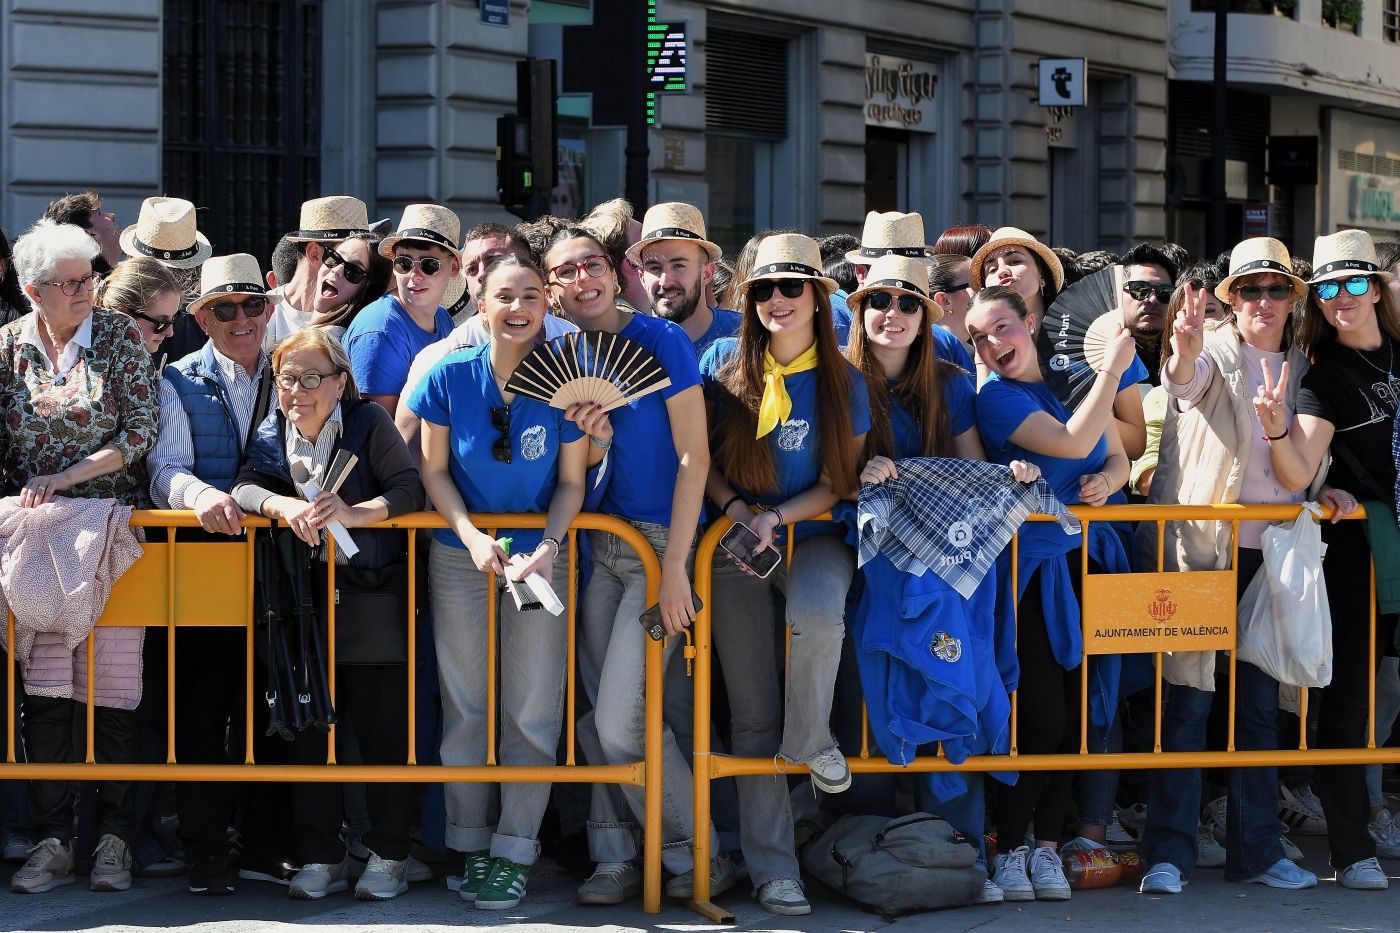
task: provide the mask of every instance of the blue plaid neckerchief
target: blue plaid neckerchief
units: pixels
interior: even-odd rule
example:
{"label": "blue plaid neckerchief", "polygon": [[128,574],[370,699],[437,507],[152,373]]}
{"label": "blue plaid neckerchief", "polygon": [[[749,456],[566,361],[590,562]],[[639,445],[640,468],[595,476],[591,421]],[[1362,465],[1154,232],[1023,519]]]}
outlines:
{"label": "blue plaid neckerchief", "polygon": [[862,566],[878,552],[901,570],[919,576],[931,569],[966,599],[970,597],[1025,518],[1034,513],[1054,515],[1067,535],[1080,534],[1080,522],[1058,501],[1043,478],[1031,484],[1016,483],[1008,466],[980,461],[945,458],[913,458],[896,461],[899,476],[880,484],[864,484],[858,502],[859,562]]}

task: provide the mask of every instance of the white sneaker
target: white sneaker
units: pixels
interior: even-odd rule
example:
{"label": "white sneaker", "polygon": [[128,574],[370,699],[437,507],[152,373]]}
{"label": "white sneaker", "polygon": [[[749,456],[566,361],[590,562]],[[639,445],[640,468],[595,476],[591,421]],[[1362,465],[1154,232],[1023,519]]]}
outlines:
{"label": "white sneaker", "polygon": [[1223,846],[1227,838],[1227,828],[1228,796],[1220,796],[1204,806],[1201,815],[1201,824],[1210,830],[1215,840]]}
{"label": "white sneaker", "polygon": [[989,878],[984,880],[982,888],[974,897],[973,904],[978,905],[1002,904],[1005,899],[1003,891]]}
{"label": "white sneaker", "polygon": [[1143,876],[1140,882],[1140,894],[1180,894],[1183,886],[1186,882],[1182,881],[1179,869],[1171,863],[1161,862],[1153,865]]}
{"label": "white sneaker", "polygon": [[1196,834],[1198,853],[1197,867],[1206,868],[1219,868],[1225,865],[1227,857],[1225,848],[1215,838],[1211,830],[1203,824],[1198,826]]}
{"label": "white sneaker", "polygon": [[995,858],[992,882],[1002,891],[1004,901],[1030,901],[1035,899],[1036,893],[1027,872],[1026,863],[1030,853],[1028,846],[1021,846],[1007,853],[998,853]]}
{"label": "white sneaker", "polygon": [[1326,821],[1320,801],[1306,784],[1295,790],[1281,784],[1278,811],[1279,820],[1291,831],[1304,835],[1326,835],[1328,830]]}
{"label": "white sneaker", "polygon": [[775,915],[796,916],[811,914],[811,908],[800,882],[789,878],[777,878],[764,883],[754,893],[755,898],[764,909]]}
{"label": "white sneaker", "polygon": [[349,855],[341,863],[334,865],[323,863],[304,864],[291,881],[289,888],[289,896],[295,899],[321,899],[329,894],[346,891],[349,886]]}
{"label": "white sneaker", "polygon": [[810,772],[813,785],[820,790],[828,794],[835,794],[845,791],[851,786],[852,778],[847,762],[837,747],[832,747],[819,753],[807,762]]}
{"label": "white sneaker", "polygon": [[355,888],[354,895],[357,900],[389,900],[407,891],[408,885],[406,877],[407,859],[399,860],[384,859],[371,850],[367,864]]}
{"label": "white sneaker", "polygon": [[642,873],[633,862],[606,862],[598,864],[593,873],[578,889],[577,897],[578,903],[588,905],[614,905],[622,903],[639,893],[642,887]]}
{"label": "white sneaker", "polygon": [[1388,878],[1374,857],[1355,862],[1337,874],[1337,883],[1343,887],[1356,890],[1388,890]]}
{"label": "white sneaker", "polygon": [[1029,861],[1028,871],[1036,900],[1068,900],[1071,895],[1071,889],[1065,876],[1059,855],[1054,849],[1038,846],[1032,851]]}
{"label": "white sneaker", "polygon": [[1390,859],[1400,859],[1400,829],[1396,826],[1392,813],[1387,809],[1383,808],[1373,817],[1368,825],[1368,832],[1375,843],[1378,856]]}
{"label": "white sneaker", "polygon": [[94,852],[94,863],[89,876],[89,886],[91,891],[124,891],[130,888],[132,880],[131,866],[132,862],[127,844],[119,837],[110,833],[104,833],[101,838]]}

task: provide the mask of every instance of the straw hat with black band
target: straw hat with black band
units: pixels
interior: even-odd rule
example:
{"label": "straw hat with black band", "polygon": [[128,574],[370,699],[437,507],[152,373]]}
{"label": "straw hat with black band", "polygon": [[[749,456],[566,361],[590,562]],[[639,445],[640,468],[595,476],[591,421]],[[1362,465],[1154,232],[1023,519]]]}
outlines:
{"label": "straw hat with black band", "polygon": [[1024,230],[1009,226],[996,229],[989,240],[972,257],[970,280],[974,292],[985,288],[984,264],[988,259],[1001,252],[1011,248],[1022,248],[1039,258],[1051,275],[1056,292],[1064,286],[1064,273],[1062,264],[1053,251]]}
{"label": "straw hat with black band", "polygon": [[1292,259],[1285,245],[1277,239],[1269,237],[1257,237],[1244,240],[1235,246],[1231,253],[1229,266],[1230,274],[1215,287],[1215,296],[1227,307],[1231,305],[1233,285],[1242,277],[1259,274],[1270,273],[1290,281],[1293,287],[1291,296],[1296,302],[1307,294],[1307,284],[1292,271]]}
{"label": "straw hat with black band", "polygon": [[739,284],[744,289],[756,282],[783,279],[809,279],[821,284],[829,295],[840,286],[835,280],[823,275],[819,245],[809,237],[795,233],[782,233],[767,237],[760,242],[749,278]]}
{"label": "straw hat with black band", "polygon": [[151,197],[143,201],[136,223],[124,229],[119,239],[121,248],[127,255],[154,258],[170,268],[191,269],[198,267],[212,255],[212,244],[196,229],[196,209],[192,202],[184,199],[167,197]]}
{"label": "straw hat with black band", "polygon": [[366,205],[358,199],[350,196],[337,195],[313,199],[301,205],[298,229],[287,234],[286,238],[292,242],[311,242],[334,243],[342,241],[357,233],[369,232],[369,225]]}
{"label": "straw hat with black band", "polygon": [[405,208],[396,232],[382,240],[379,246],[379,253],[389,259],[394,259],[396,246],[402,241],[411,240],[443,248],[459,259],[461,254],[457,245],[461,236],[460,222],[455,212],[444,206],[432,204],[410,204]]}
{"label": "straw hat with black band", "polygon": [[863,229],[860,249],[846,252],[845,259],[854,265],[869,266],[877,259],[886,255],[896,255],[921,261],[926,267],[932,265],[933,259],[928,256],[925,244],[923,218],[919,213],[883,212],[870,211],[867,216]]}
{"label": "straw hat with black band", "polygon": [[668,240],[674,240],[693,243],[703,248],[708,255],[708,262],[716,262],[723,256],[722,248],[708,239],[704,219],[698,208],[682,202],[666,202],[652,206],[647,210],[642,223],[642,231],[639,240],[627,249],[626,258],[639,267],[642,263],[642,254],[649,246]]}
{"label": "straw hat with black band", "polygon": [[1312,285],[1331,280],[1350,278],[1357,275],[1373,276],[1387,283],[1394,277],[1391,272],[1380,268],[1373,238],[1364,231],[1351,229],[1319,237],[1315,241],[1313,275],[1307,284]]}
{"label": "straw hat with black band", "polygon": [[267,293],[262,272],[257,259],[250,254],[240,253],[227,256],[212,257],[205,262],[201,270],[200,296],[189,305],[188,312],[193,314],[206,305],[231,298],[251,297],[265,297]]}
{"label": "straw hat with black band", "polygon": [[877,258],[870,266],[863,285],[847,297],[848,307],[859,308],[865,296],[874,291],[889,291],[916,297],[922,301],[930,323],[935,323],[942,319],[944,312],[933,300],[928,292],[928,268],[919,260],[904,256],[891,254]]}

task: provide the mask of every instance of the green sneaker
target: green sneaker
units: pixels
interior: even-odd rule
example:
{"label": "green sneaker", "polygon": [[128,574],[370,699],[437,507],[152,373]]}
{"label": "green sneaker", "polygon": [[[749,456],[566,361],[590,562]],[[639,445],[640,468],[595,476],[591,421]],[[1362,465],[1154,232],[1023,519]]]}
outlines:
{"label": "green sneaker", "polygon": [[458,892],[461,898],[468,902],[475,902],[481,890],[487,881],[493,862],[488,850],[479,850],[466,853],[464,869],[460,886]]}
{"label": "green sneaker", "polygon": [[520,865],[504,858],[496,858],[492,864],[489,878],[480,889],[475,901],[476,909],[495,910],[505,910],[517,907],[526,892],[526,883],[529,872],[529,866]]}

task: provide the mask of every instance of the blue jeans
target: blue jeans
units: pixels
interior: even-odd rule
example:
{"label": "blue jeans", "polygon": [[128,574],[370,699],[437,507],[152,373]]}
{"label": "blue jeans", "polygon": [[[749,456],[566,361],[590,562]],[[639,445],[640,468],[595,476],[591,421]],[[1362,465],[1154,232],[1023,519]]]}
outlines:
{"label": "blue jeans", "polygon": [[[1227,814],[1226,878],[1243,881],[1256,876],[1284,857],[1277,813],[1277,779],[1275,767],[1229,768],[1229,798]],[[1201,805],[1200,769],[1161,769],[1152,778],[1142,848],[1146,865],[1167,862],[1177,867],[1188,880],[1197,862],[1196,832]],[[1236,748],[1243,750],[1267,750],[1276,748],[1277,681],[1249,663],[1236,663]],[[1206,723],[1213,700],[1229,696],[1225,689],[1209,692],[1172,684],[1162,723],[1162,743],[1164,751],[1199,751],[1205,748]]]}

